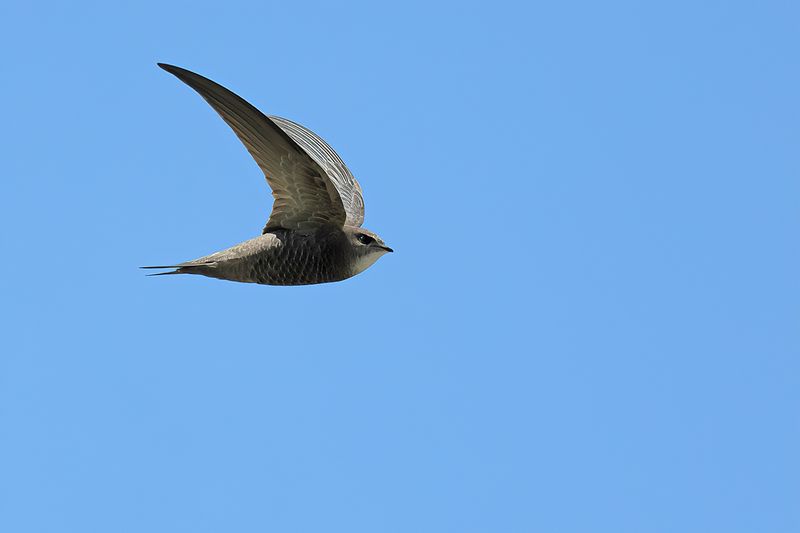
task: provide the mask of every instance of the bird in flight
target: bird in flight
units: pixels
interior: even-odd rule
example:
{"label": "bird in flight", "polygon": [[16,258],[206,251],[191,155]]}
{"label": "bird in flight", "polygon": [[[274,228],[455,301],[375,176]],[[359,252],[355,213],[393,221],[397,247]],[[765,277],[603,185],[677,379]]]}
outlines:
{"label": "bird in flight", "polygon": [[273,209],[261,235],[221,251],[193,260],[168,266],[150,266],[141,268],[175,269],[152,275],[193,274],[234,281],[274,285],[306,285],[344,280],[362,272],[383,255],[392,251],[378,235],[361,227],[364,217],[364,206],[361,188],[338,154],[320,137],[303,126],[283,118],[265,115],[242,98],[217,83],[183,68],[159,63],[160,67],[178,78],[200,94],[233,130],[264,173],[274,199]]}

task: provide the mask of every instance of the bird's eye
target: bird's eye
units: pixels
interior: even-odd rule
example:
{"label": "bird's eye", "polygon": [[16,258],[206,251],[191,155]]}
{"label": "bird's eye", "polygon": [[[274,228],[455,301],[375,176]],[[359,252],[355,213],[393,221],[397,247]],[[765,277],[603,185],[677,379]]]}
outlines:
{"label": "bird's eye", "polygon": [[363,244],[366,245],[371,244],[369,243],[375,242],[373,238],[365,234],[359,234],[357,237],[358,241]]}

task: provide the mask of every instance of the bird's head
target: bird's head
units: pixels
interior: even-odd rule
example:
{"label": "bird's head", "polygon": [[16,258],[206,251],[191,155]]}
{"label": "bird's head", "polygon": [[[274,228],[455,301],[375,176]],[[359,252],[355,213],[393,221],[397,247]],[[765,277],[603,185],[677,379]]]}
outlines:
{"label": "bird's head", "polygon": [[364,228],[358,227],[345,226],[344,231],[347,237],[354,258],[352,266],[354,271],[354,275],[364,271],[383,255],[388,252],[393,252],[378,235]]}

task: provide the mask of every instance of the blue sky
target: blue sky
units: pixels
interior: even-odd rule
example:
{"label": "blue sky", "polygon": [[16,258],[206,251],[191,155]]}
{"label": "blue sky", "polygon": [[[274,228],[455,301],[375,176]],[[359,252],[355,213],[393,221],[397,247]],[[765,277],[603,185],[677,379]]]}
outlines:
{"label": "blue sky", "polygon": [[[326,4],[162,2],[38,4],[11,1],[0,5],[4,114],[2,145],[2,355],[0,359],[0,530],[11,532],[518,532],[788,532],[800,529],[800,373],[798,216],[800,123],[797,6],[790,2],[619,2]],[[158,60],[187,67],[226,85],[264,111],[297,120],[318,132],[338,150],[365,189],[366,224],[397,251],[357,277],[338,284],[288,288],[236,284],[198,277],[147,278],[136,267],[192,259],[259,234],[272,204],[263,176],[229,129],[194,92],[154,65]]]}

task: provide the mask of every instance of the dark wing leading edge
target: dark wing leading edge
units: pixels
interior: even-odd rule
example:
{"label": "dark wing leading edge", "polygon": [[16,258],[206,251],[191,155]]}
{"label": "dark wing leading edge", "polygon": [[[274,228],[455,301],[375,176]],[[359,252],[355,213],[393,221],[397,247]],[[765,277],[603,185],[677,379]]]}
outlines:
{"label": "dark wing leading edge", "polygon": [[364,218],[364,204],[362,191],[360,186],[339,155],[320,137],[305,127],[290,120],[275,116],[268,116],[271,120],[280,126],[292,139],[324,169],[338,191],[347,216],[346,225],[358,227],[362,225]]}
{"label": "dark wing leading edge", "polygon": [[264,173],[275,200],[266,228],[306,229],[325,224],[343,226],[348,217],[336,186],[328,176],[327,171],[278,125],[242,98],[213,81],[185,69],[160,63],[160,67],[174,75],[199,93],[217,112],[236,134]]}

